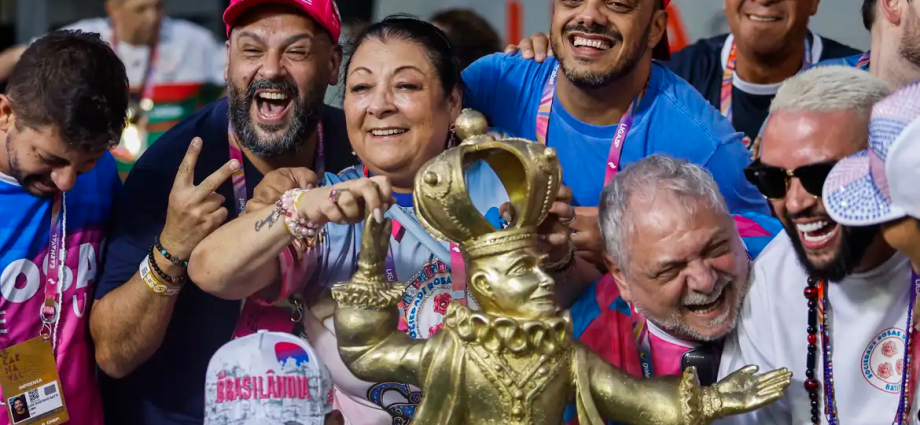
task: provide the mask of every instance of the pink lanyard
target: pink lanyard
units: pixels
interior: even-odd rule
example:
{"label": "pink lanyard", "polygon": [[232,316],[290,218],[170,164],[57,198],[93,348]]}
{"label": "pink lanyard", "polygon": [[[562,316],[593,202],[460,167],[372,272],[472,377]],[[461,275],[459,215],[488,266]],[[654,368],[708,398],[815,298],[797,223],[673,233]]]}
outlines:
{"label": "pink lanyard", "polygon": [[[264,330],[289,333],[293,332],[296,320],[285,309],[266,306],[250,300],[245,300],[243,306],[237,326],[234,332],[234,338],[240,337],[251,334],[258,330]],[[245,176],[243,156],[237,135],[230,124],[228,128],[229,156],[239,162],[239,169],[231,176],[235,200],[235,208],[238,217],[245,209],[245,205],[248,200],[247,188]],[[279,258],[282,265],[281,270],[281,284],[285,293],[284,288],[291,289],[295,288],[303,282],[297,281],[300,274],[295,272],[293,266],[296,262],[295,253],[289,248],[281,251]],[[316,161],[314,166],[316,174],[321,178],[324,171],[324,138],[322,121],[316,127],[317,135]]]}
{"label": "pink lanyard", "polygon": [[[462,305],[467,306],[467,289],[465,268],[465,264],[459,249],[455,243],[451,242],[449,246],[450,255],[451,291],[452,299]],[[391,246],[385,261],[385,272],[389,281],[394,282],[399,282],[395,264],[395,257],[392,246]],[[392,236],[399,244],[405,233],[409,228],[402,225],[395,217],[391,217],[392,223]],[[440,243],[426,233],[425,235],[415,235],[416,232],[424,231],[420,226],[414,225],[411,227],[416,229],[414,232],[410,231],[416,239],[428,236],[435,243]],[[365,178],[370,178],[370,171],[366,166],[362,165],[362,172]]]}
{"label": "pink lanyard", "polygon": [[861,55],[856,64],[856,68],[868,72],[870,69],[871,55],[871,51],[866,51]]}
{"label": "pink lanyard", "polygon": [[[736,68],[737,51],[735,43],[733,41],[723,74],[721,86],[720,107],[720,113],[731,122],[733,118],[732,107],[732,102],[733,80]],[[802,70],[807,69],[813,62],[812,55],[811,43],[806,36],[805,51],[803,61]]]}
{"label": "pink lanyard", "polygon": [[[638,108],[645,93],[645,89],[634,99],[629,108],[620,120],[609,151],[606,167],[604,184],[609,183],[619,170],[620,163],[624,142],[635,120],[635,112]],[[536,124],[537,141],[547,146],[547,140],[550,115],[554,100],[559,67],[558,63],[545,85],[538,109]]]}
{"label": "pink lanyard", "polygon": [[[240,165],[237,171],[234,172],[231,177],[235,199],[235,206],[237,215],[241,214],[244,210],[248,198],[243,158],[243,154],[239,142],[239,140],[231,125],[228,129],[229,151],[230,158],[237,160]],[[314,171],[319,178],[322,178],[324,171],[324,141],[323,126],[322,122],[318,122],[316,130],[317,134],[316,160],[314,166]]]}
{"label": "pink lanyard", "polygon": [[42,324],[41,334],[46,340],[51,339],[53,348],[56,341],[54,340],[60,316],[61,305],[58,301],[60,278],[63,274],[62,269],[64,265],[66,253],[64,249],[65,225],[65,216],[62,212],[64,195],[60,192],[55,194],[52,202],[49,237],[48,262],[45,285],[45,298],[40,313]]}

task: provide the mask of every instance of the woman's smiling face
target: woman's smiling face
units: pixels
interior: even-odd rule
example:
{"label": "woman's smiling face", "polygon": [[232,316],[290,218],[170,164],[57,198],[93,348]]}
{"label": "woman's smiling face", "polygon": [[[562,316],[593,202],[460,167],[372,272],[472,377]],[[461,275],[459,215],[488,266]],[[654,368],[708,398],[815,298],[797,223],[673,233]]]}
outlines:
{"label": "woman's smiling face", "polygon": [[344,107],[350,141],[355,152],[372,173],[389,177],[396,188],[411,189],[416,172],[429,160],[443,151],[449,136],[450,126],[459,115],[461,107],[461,96],[459,87],[446,94],[438,72],[421,44],[392,37],[388,39],[370,38],[363,41],[353,55],[347,73]]}

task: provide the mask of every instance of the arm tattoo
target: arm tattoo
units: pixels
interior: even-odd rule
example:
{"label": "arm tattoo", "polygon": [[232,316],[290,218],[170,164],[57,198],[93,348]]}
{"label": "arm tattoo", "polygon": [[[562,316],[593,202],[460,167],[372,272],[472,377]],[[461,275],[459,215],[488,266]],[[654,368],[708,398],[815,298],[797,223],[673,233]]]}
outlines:
{"label": "arm tattoo", "polygon": [[269,229],[280,219],[281,215],[279,211],[273,210],[266,218],[255,223],[254,227],[256,232],[258,232],[267,225]]}

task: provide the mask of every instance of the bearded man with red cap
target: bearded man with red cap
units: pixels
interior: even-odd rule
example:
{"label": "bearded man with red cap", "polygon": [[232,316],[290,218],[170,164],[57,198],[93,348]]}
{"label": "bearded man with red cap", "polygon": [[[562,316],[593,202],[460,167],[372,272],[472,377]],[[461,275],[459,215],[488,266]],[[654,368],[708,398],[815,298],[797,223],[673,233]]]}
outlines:
{"label": "bearded man with red cap", "polygon": [[[539,62],[526,59],[521,55],[495,54],[482,58],[464,71],[463,78],[469,89],[463,99],[467,105],[484,113],[494,126],[521,137],[547,144],[558,151],[566,186],[572,188],[576,218],[570,225],[574,233],[572,239],[580,258],[577,267],[594,266],[599,274],[606,271],[602,258],[604,245],[598,224],[598,203],[601,189],[622,168],[654,153],[664,154],[704,166],[713,176],[732,213],[753,211],[769,215],[767,204],[754,187],[744,179],[743,169],[751,161],[738,132],[688,83],[653,59],[665,60],[669,58],[667,39],[668,0],[626,0],[618,2],[599,0],[555,0],[550,38],[555,57]],[[569,305],[586,288],[573,285],[557,285],[562,305]]]}
{"label": "bearded man with red cap", "polygon": [[[261,312],[255,303],[226,300],[205,293],[187,277],[188,258],[199,242],[225,222],[237,218],[248,199],[266,191],[278,193],[310,184],[324,171],[337,172],[355,162],[347,137],[343,111],[323,104],[327,86],[337,83],[343,51],[338,43],[342,25],[334,0],[232,0],[223,17],[228,29],[226,72],[228,98],[214,102],[172,128],[142,156],[126,180],[121,196],[116,200],[108,237],[109,248],[101,278],[97,283],[90,321],[107,423],[142,425],[200,424],[204,421],[206,366],[215,352],[235,335],[242,336],[256,328],[295,333],[292,311],[282,308]],[[294,261],[286,256],[279,261]]]}

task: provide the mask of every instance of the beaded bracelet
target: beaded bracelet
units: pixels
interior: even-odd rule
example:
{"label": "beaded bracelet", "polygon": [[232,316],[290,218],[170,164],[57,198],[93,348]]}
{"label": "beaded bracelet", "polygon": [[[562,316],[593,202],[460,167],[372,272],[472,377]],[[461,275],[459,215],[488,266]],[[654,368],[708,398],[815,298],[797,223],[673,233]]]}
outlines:
{"label": "beaded bracelet", "polygon": [[301,216],[297,208],[298,203],[302,195],[310,189],[292,189],[284,193],[281,198],[276,204],[276,210],[280,215],[284,216],[285,225],[295,240],[301,240],[305,242],[308,248],[312,248],[315,244],[319,242],[318,232],[319,228],[313,223]]}
{"label": "beaded bracelet", "polygon": [[181,286],[176,287],[165,284],[158,280],[156,276],[151,271],[150,265],[154,263],[152,257],[148,254],[140,264],[139,269],[139,273],[142,279],[151,290],[155,293],[162,296],[173,296],[178,295],[182,288]]}
{"label": "beaded bracelet", "polygon": [[163,280],[171,284],[178,285],[182,284],[185,280],[185,276],[175,277],[170,276],[161,270],[161,269],[156,262],[154,253],[155,251],[155,246],[151,245],[148,252],[148,255],[150,259],[150,264],[153,269],[158,276]]}
{"label": "beaded bracelet", "polygon": [[162,256],[175,265],[183,267],[188,269],[188,261],[180,259],[169,254],[169,252],[162,246],[158,235],[157,237],[156,235],[154,247],[160,252]]}

